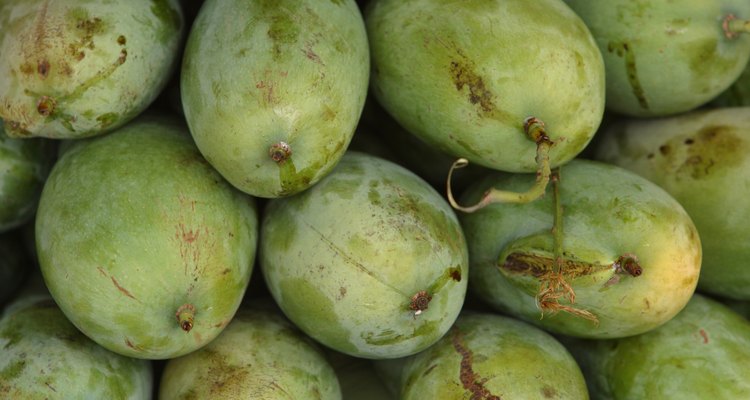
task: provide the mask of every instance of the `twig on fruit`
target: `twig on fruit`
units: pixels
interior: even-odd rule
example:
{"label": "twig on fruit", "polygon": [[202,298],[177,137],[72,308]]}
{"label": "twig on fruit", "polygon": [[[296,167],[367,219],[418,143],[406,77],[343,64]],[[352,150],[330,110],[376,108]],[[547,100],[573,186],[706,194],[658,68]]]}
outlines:
{"label": "twig on fruit", "polygon": [[524,122],[524,130],[527,136],[536,143],[537,147],[536,157],[537,169],[535,184],[525,192],[513,192],[500,190],[493,188],[484,193],[479,202],[472,206],[465,207],[458,204],[454,198],[451,187],[452,174],[455,169],[462,168],[468,165],[469,161],[464,158],[460,158],[454,162],[449,171],[447,179],[447,194],[448,200],[452,207],[460,211],[471,213],[494,203],[528,203],[535,200],[543,195],[549,182],[551,172],[549,158],[549,150],[553,144],[546,132],[542,121],[534,117],[529,117]]}

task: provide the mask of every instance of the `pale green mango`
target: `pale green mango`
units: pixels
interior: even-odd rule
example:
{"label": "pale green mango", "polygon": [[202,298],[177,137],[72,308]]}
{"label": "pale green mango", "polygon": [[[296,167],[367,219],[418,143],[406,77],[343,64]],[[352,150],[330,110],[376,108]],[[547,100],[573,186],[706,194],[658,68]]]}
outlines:
{"label": "pale green mango", "polygon": [[[528,204],[492,204],[474,213],[458,215],[469,244],[471,266],[469,283],[473,294],[493,307],[553,332],[582,337],[599,338],[621,337],[646,332],[666,322],[682,309],[695,291],[701,267],[701,241],[695,226],[681,205],[659,186],[621,167],[577,158],[560,169],[557,187],[562,215],[559,223],[555,222],[555,187],[551,184],[543,198]],[[460,199],[467,204],[475,203],[488,187],[499,187],[517,191],[531,185],[535,178],[530,174],[504,174],[496,173],[474,184]],[[549,283],[558,269],[558,256],[562,262],[559,270],[574,294],[574,302],[563,296],[542,312],[541,296],[542,284]],[[550,294],[568,294],[561,287]],[[555,229],[560,233],[559,243],[555,241]],[[573,309],[554,309],[556,305]]]}
{"label": "pale green mango", "polygon": [[159,390],[159,400],[182,399],[261,399],[265,400],[280,399],[303,399],[338,400],[342,399],[340,386],[335,372],[316,343],[302,333],[282,315],[277,308],[254,306],[240,309],[221,335],[205,347],[184,356],[169,360],[166,364],[161,379]]}
{"label": "pale green mango", "polygon": [[608,340],[576,340],[562,339],[579,363],[587,380],[592,397],[604,400],[680,399],[685,400],[725,399],[729,400],[750,398],[750,381],[748,377],[750,362],[750,322],[725,306],[712,299],[696,294],[682,311],[671,320],[660,327],[643,334],[625,338]]}
{"label": "pale green mango", "polygon": [[257,241],[257,213],[254,199],[234,189],[203,158],[190,139],[187,127],[178,120],[143,116],[114,132],[78,142],[64,153],[53,169],[43,189],[35,224],[36,244],[42,273],[52,295],[73,324],[102,346],[128,356],[153,359],[172,358],[195,350],[208,343],[224,329],[236,311],[246,290],[252,270]]}
{"label": "pale green mango", "polygon": [[449,329],[461,309],[467,288],[468,264],[466,242],[455,214],[446,201],[427,182],[397,164],[362,153],[348,152],[333,171],[310,189],[292,196],[270,200],[262,216],[259,263],[271,294],[287,316],[307,334],[330,348],[353,356],[367,358],[394,358],[416,353],[434,343]]}
{"label": "pale green mango", "polygon": [[602,119],[605,91],[604,66],[600,52],[584,23],[560,0],[469,0],[463,1],[433,0],[374,0],[369,3],[365,16],[372,57],[372,92],[385,109],[408,131],[442,151],[494,169],[518,172],[536,171],[536,144],[524,132],[524,122],[529,117],[535,117],[545,122],[548,136],[554,143],[550,151],[550,161],[554,166],[563,164],[579,154],[594,135]]}
{"label": "pale green mango", "polygon": [[11,138],[5,134],[3,124],[0,119],[0,232],[8,231],[30,221],[34,215],[44,182],[53,164],[55,156],[54,147],[51,142],[45,139],[17,139]]}
{"label": "pale green mango", "polygon": [[48,295],[43,298],[36,298],[2,317],[0,321],[0,395],[7,399],[39,400],[54,399],[114,399],[147,400],[152,398],[153,374],[151,362],[127,357],[108,351],[88,338],[71,323]]}
{"label": "pale green mango", "polygon": [[574,358],[562,344],[549,334],[527,323],[505,316],[483,313],[466,312],[461,315],[448,333],[434,345],[421,353],[399,360],[402,364],[398,378],[399,400],[466,399],[498,400],[503,399],[560,399],[585,400],[589,398],[584,377]]}
{"label": "pale green mango", "polygon": [[350,142],[366,97],[369,74],[369,53],[363,18],[354,0],[319,1],[315,0],[266,0],[248,1],[206,0],[196,19],[187,42],[181,75],[181,94],[183,109],[195,142],[206,159],[231,183],[244,192],[261,197],[281,197],[302,191],[321,179],[336,165]]}
{"label": "pale green mango", "polygon": [[599,159],[626,168],[650,180],[663,188],[681,203],[696,224],[703,246],[703,264],[698,285],[700,290],[730,298],[750,300],[750,243],[746,238],[750,237],[750,209],[745,205],[750,194],[750,106],[696,111],[677,116],[646,120],[624,119],[602,133],[594,155]]}
{"label": "pale green mango", "polygon": [[697,108],[716,97],[736,80],[750,59],[750,34],[737,32],[735,36],[722,25],[730,15],[739,21],[750,19],[750,2],[743,0],[617,0],[610,1],[564,0],[585,21],[602,53],[606,68],[606,106],[613,111],[632,116],[663,116],[681,113]]}
{"label": "pale green mango", "polygon": [[4,0],[0,6],[0,86],[0,119],[4,120],[8,136],[15,137],[81,138],[108,132],[124,124],[146,109],[166,84],[176,65],[184,27],[182,11],[177,0],[132,0],[117,2],[102,0],[76,0],[60,1],[38,0]]}

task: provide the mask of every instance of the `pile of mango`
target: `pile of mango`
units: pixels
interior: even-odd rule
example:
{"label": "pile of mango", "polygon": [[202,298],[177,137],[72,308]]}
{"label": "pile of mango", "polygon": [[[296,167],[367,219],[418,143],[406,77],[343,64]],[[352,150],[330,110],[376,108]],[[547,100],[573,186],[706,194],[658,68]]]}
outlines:
{"label": "pile of mango", "polygon": [[747,0],[461,0],[128,0],[4,0],[0,10],[0,398],[15,399],[705,399],[750,399],[750,20]]}

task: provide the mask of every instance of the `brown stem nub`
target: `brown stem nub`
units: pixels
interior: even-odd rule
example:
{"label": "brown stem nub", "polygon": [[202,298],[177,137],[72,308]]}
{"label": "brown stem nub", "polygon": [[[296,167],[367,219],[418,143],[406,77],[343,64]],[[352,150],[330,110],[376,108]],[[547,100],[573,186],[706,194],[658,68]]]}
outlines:
{"label": "brown stem nub", "polygon": [[742,33],[750,33],[750,20],[739,19],[733,14],[729,14],[722,20],[722,27],[724,34],[727,39],[734,39]]}
{"label": "brown stem nub", "polygon": [[427,309],[430,301],[432,300],[432,296],[428,293],[423,290],[418,292],[413,296],[411,298],[409,309],[413,310],[415,316],[420,315],[423,311]]}
{"label": "brown stem nub", "polygon": [[270,146],[269,151],[269,155],[273,161],[278,164],[282,164],[292,155],[292,151],[290,145],[283,141],[281,141]]}
{"label": "brown stem nub", "polygon": [[37,103],[37,110],[39,114],[45,117],[49,116],[53,113],[56,106],[56,102],[54,98],[47,96],[41,96]]}
{"label": "brown stem nub", "polygon": [[543,195],[550,180],[551,170],[549,158],[549,150],[553,144],[546,132],[542,121],[534,117],[528,117],[524,122],[524,133],[537,145],[536,158],[537,168],[535,184],[525,192],[513,192],[500,190],[493,188],[484,193],[479,202],[472,206],[461,206],[455,201],[451,187],[452,174],[455,169],[465,167],[469,161],[463,157],[454,162],[449,171],[447,181],[447,197],[451,206],[458,210],[470,213],[478,210],[488,205],[495,203],[528,203],[535,200]]}
{"label": "brown stem nub", "polygon": [[177,309],[176,316],[180,327],[183,331],[188,332],[193,328],[194,323],[195,311],[195,307],[191,304],[184,304]]}

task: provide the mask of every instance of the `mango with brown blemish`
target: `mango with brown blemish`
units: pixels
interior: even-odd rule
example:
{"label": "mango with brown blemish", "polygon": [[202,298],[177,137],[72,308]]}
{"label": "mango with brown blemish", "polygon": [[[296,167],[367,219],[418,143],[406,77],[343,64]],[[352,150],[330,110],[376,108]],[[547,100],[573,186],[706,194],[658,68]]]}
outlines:
{"label": "mango with brown blemish", "polygon": [[[668,321],[682,309],[695,291],[701,267],[701,238],[689,215],[677,201],[659,186],[623,168],[594,161],[576,159],[561,167],[555,183],[550,184],[543,198],[528,204],[492,204],[473,213],[459,215],[470,250],[470,291],[492,307],[555,333],[594,338],[621,337],[646,332]],[[467,189],[460,199],[467,204],[477,200],[488,187],[506,187],[512,190],[519,190],[531,184],[535,178],[532,174],[498,173],[490,174]]]}
{"label": "mango with brown blemish", "polygon": [[9,0],[0,4],[0,69],[0,117],[4,122],[8,135],[14,137],[78,138],[98,135],[118,128],[146,109],[163,89],[177,64],[184,26],[183,15],[178,0],[133,0],[122,2],[81,0],[61,1],[39,0]]}
{"label": "mango with brown blemish", "polygon": [[594,153],[598,159],[632,170],[662,187],[680,202],[695,223],[702,239],[703,251],[703,262],[698,288],[720,296],[750,301],[750,241],[750,209],[747,204],[750,193],[750,107],[734,107],[702,110],[671,117],[644,120],[621,119],[603,132]]}
{"label": "mango with brown blemish", "polygon": [[513,399],[570,399],[585,400],[589,398],[584,377],[574,358],[565,347],[550,334],[527,323],[505,316],[465,311],[459,317],[451,329],[434,345],[419,354],[395,360],[375,361],[379,369],[386,368],[397,373],[389,378],[396,391],[396,398],[406,400],[429,399],[475,399],[490,400]]}
{"label": "mango with brown blemish", "polygon": [[270,198],[286,196],[305,190],[331,171],[348,147],[363,108],[369,81],[369,50],[362,16],[355,1],[274,0],[240,1],[207,0],[199,12],[187,42],[181,74],[181,96],[184,113],[197,146],[209,162],[234,186],[254,196]]}
{"label": "mango with brown blemish", "polygon": [[583,21],[561,0],[528,1],[524,0],[409,1],[395,0],[374,0],[369,3],[365,16],[372,57],[371,92],[400,125],[429,144],[454,157],[462,157],[486,167],[507,171],[528,172],[536,170],[536,144],[524,133],[524,122],[529,117],[535,117],[544,122],[553,145],[549,157],[553,166],[564,164],[582,151],[596,132],[603,116],[605,90],[604,66],[600,52]]}
{"label": "mango with brown blemish", "polygon": [[65,151],[53,168],[42,192],[35,224],[36,246],[44,279],[53,297],[68,318],[83,332],[105,348],[132,357],[154,359],[172,358],[195,350],[217,337],[237,310],[248,285],[253,267],[257,237],[257,211],[254,199],[236,190],[207,163],[193,143],[183,122],[175,118],[144,115],[112,133],[79,141]]}
{"label": "mango with brown blemish", "polygon": [[672,115],[692,110],[710,101],[724,91],[738,78],[750,59],[750,3],[745,0],[703,0],[649,1],[619,0],[612,1],[564,0],[583,19],[591,31],[603,55],[606,69],[606,106],[617,113],[639,117]]}

